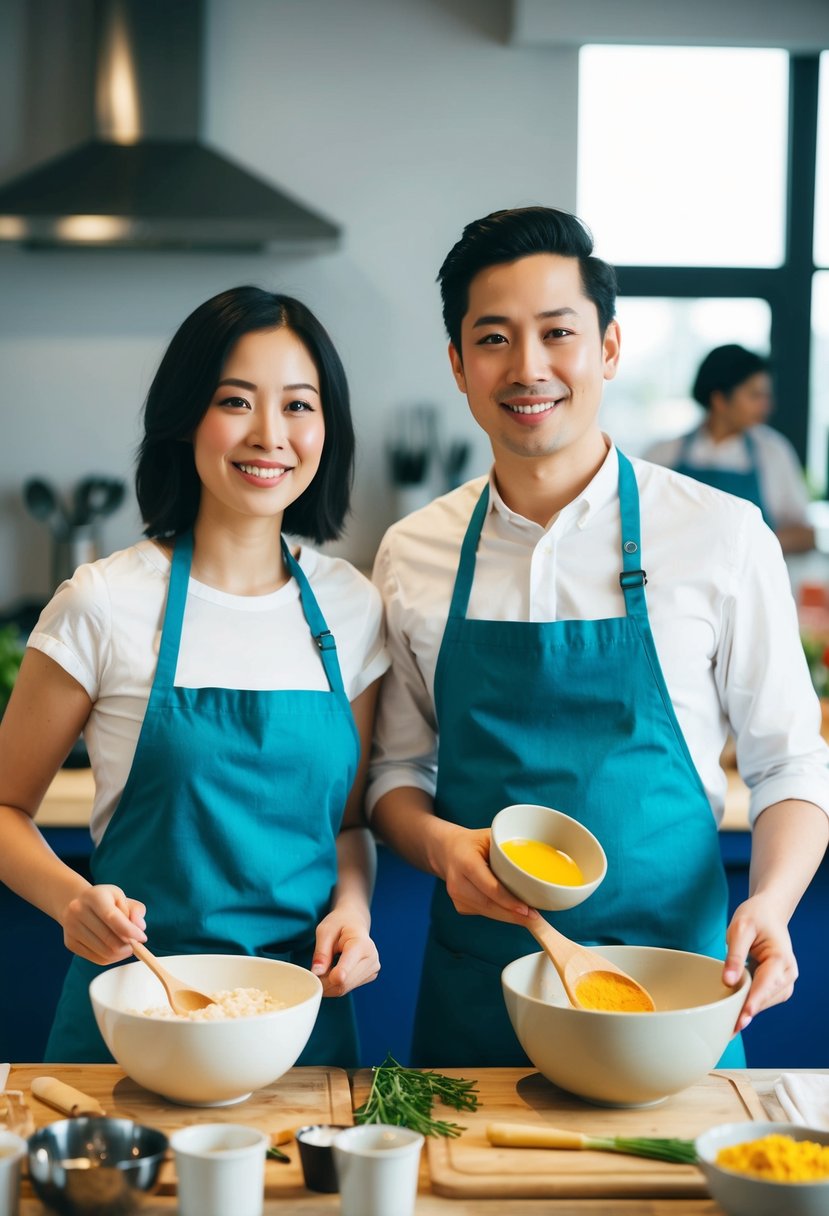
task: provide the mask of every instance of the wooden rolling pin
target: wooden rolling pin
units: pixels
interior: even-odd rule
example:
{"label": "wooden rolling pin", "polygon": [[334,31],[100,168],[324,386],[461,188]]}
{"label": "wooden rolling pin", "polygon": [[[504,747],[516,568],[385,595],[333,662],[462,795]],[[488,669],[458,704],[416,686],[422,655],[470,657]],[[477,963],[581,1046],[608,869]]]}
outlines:
{"label": "wooden rolling pin", "polygon": [[81,1116],[103,1116],[107,1114],[96,1099],[52,1077],[45,1076],[34,1078],[31,1082],[31,1093],[43,1102],[72,1117]]}

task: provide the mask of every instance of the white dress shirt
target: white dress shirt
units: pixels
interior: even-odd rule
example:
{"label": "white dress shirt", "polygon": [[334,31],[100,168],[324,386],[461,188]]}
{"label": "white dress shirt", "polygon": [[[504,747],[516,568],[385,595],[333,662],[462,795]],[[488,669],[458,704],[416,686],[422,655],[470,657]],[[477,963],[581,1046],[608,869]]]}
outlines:
{"label": "white dress shirt", "polygon": [[[646,600],[655,643],[669,695],[718,824],[721,820],[727,781],[718,761],[730,728],[736,738],[739,771],[751,791],[750,820],[768,806],[789,797],[815,803],[829,814],[829,751],[820,734],[821,715],[800,642],[795,606],[779,543],[755,506],[655,464],[632,460],[640,495],[642,564],[647,573]],[[384,599],[391,666],[382,684],[368,794],[369,811],[384,793],[405,785],[435,793],[437,728],[434,701],[434,678],[463,537],[486,478],[478,477],[393,525],[384,536],[375,562],[374,579]],[[582,494],[562,510],[546,528],[510,511],[490,478],[490,507],[482,529],[468,613],[474,619],[543,621],[618,617],[626,613],[618,578],[621,567],[617,453],[612,445],[604,464]]]}
{"label": "white dress shirt", "polygon": [[[755,446],[758,477],[763,502],[776,528],[797,525],[810,526],[807,511],[808,498],[803,472],[793,447],[782,434],[765,425],[751,427],[751,433]],[[683,457],[690,467],[711,467],[721,470],[748,472],[750,464],[746,443],[742,434],[714,442],[705,427],[701,427],[690,441]],[[684,436],[654,444],[644,454],[644,459],[675,469],[682,453]]]}

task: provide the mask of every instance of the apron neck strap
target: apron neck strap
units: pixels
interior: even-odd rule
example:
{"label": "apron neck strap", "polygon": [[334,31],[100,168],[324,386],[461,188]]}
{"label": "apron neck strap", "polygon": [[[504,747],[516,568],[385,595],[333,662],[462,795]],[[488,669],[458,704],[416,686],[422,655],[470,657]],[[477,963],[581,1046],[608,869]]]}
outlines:
{"label": "apron neck strap", "polygon": [[[179,536],[175,541],[154,686],[163,689],[172,688],[175,679],[193,551],[193,535],[191,531]],[[336,653],[336,644],[303,571],[291,553],[283,537],[281,541],[283,558],[288,571],[298,584],[303,611],[314,640],[319,649],[321,659],[331,691],[346,695]]]}
{"label": "apron neck strap", "polygon": [[282,537],[281,541],[283,558],[289,572],[297,582],[304,614],[314,640],[320,652],[320,657],[332,692],[345,695],[334,636],[329,629],[305,574]]}
{"label": "apron neck strap", "polygon": [[620,585],[624,594],[627,616],[648,617],[644,588],[648,578],[642,566],[639,500],[638,488],[632,465],[628,458],[617,448],[619,475],[618,487],[621,522],[621,551],[623,569],[619,576]]}
{"label": "apron neck strap", "polygon": [[193,535],[191,530],[178,536],[175,541],[165,610],[160,641],[158,662],[153,686],[164,689],[173,687],[176,672],[193,550]]}
{"label": "apron neck strap", "polygon": [[474,575],[476,560],[476,551],[489,504],[489,482],[484,486],[470,519],[462,546],[449,613],[450,618],[465,618],[467,611]]}

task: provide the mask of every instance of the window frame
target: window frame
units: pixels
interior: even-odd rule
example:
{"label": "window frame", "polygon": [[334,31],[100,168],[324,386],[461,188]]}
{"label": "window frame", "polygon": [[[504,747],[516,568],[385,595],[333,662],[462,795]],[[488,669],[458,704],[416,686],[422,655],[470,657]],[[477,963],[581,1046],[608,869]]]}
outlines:
{"label": "window frame", "polygon": [[815,272],[814,234],[820,52],[807,54],[790,54],[786,204],[783,264],[775,268],[638,266],[615,263],[620,296],[683,298],[708,297],[763,298],[771,309],[771,355],[778,407],[773,425],[791,441],[804,467],[806,463],[809,429],[812,283]]}

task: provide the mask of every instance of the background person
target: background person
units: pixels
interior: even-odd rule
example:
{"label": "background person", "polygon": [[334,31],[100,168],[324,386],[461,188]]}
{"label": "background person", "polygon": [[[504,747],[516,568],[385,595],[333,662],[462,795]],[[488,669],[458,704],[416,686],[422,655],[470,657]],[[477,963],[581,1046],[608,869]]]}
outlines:
{"label": "background person", "polygon": [[[95,1025],[87,988],[102,966],[131,958],[130,941],[148,939],[156,953],[245,953],[285,959],[313,969],[332,998],[375,977],[379,960],[369,932],[374,845],[360,815],[378,679],[387,665],[378,593],[350,564],[286,542],[285,532],[321,542],[339,535],[348,508],[354,445],[347,384],[340,360],[324,328],[301,302],[252,287],[240,287],[211,298],[186,319],[169,345],[148,394],[135,484],[148,540],[78,570],[56,593],[33,631],[0,731],[0,880],[62,924],[66,945],[74,953],[47,1049],[47,1060],[92,1062],[110,1059]],[[33,821],[39,804],[61,762],[83,729],[96,781],[91,884],[53,855]],[[357,1065],[356,1029],[349,998],[324,1001],[302,1062]]]}
{"label": "background person", "polygon": [[[737,1029],[763,1008],[790,997],[797,971],[786,924],[822,858],[829,836],[829,752],[820,735],[820,709],[809,679],[781,548],[755,507],[649,462],[627,460],[598,425],[604,381],[615,377],[620,353],[613,270],[593,255],[590,235],[574,216],[545,207],[496,212],[468,225],[439,274],[452,374],[493,449],[493,469],[390,527],[377,554],[374,577],[385,598],[391,666],[382,686],[368,799],[374,828],[409,862],[437,876],[415,1023],[413,1058],[425,1066],[521,1065],[527,1062],[509,1023],[499,981],[503,966],[531,950],[526,925],[533,913],[499,884],[488,865],[490,822],[502,806],[524,802],[548,804],[580,820],[599,838],[608,856],[607,878],[581,906],[549,917],[563,933],[586,944],[625,943],[678,948],[724,958],[723,981],[736,983],[749,955],[757,966]],[[730,727],[735,737],[740,771],[750,790],[753,840],[749,896],[727,924],[727,890],[717,835],[727,782],[718,760]],[[735,1039],[722,1062],[744,1063],[741,1042]]]}
{"label": "background person", "polygon": [[645,458],[754,503],[759,507],[767,524],[776,532],[784,552],[799,553],[814,548],[814,532],[807,515],[807,496],[802,469],[792,445],[782,434],[765,424],[773,409],[772,387],[767,360],[737,344],[717,346],[701,362],[691,394],[707,413],[700,425],[687,435],[652,445],[645,453]]}

